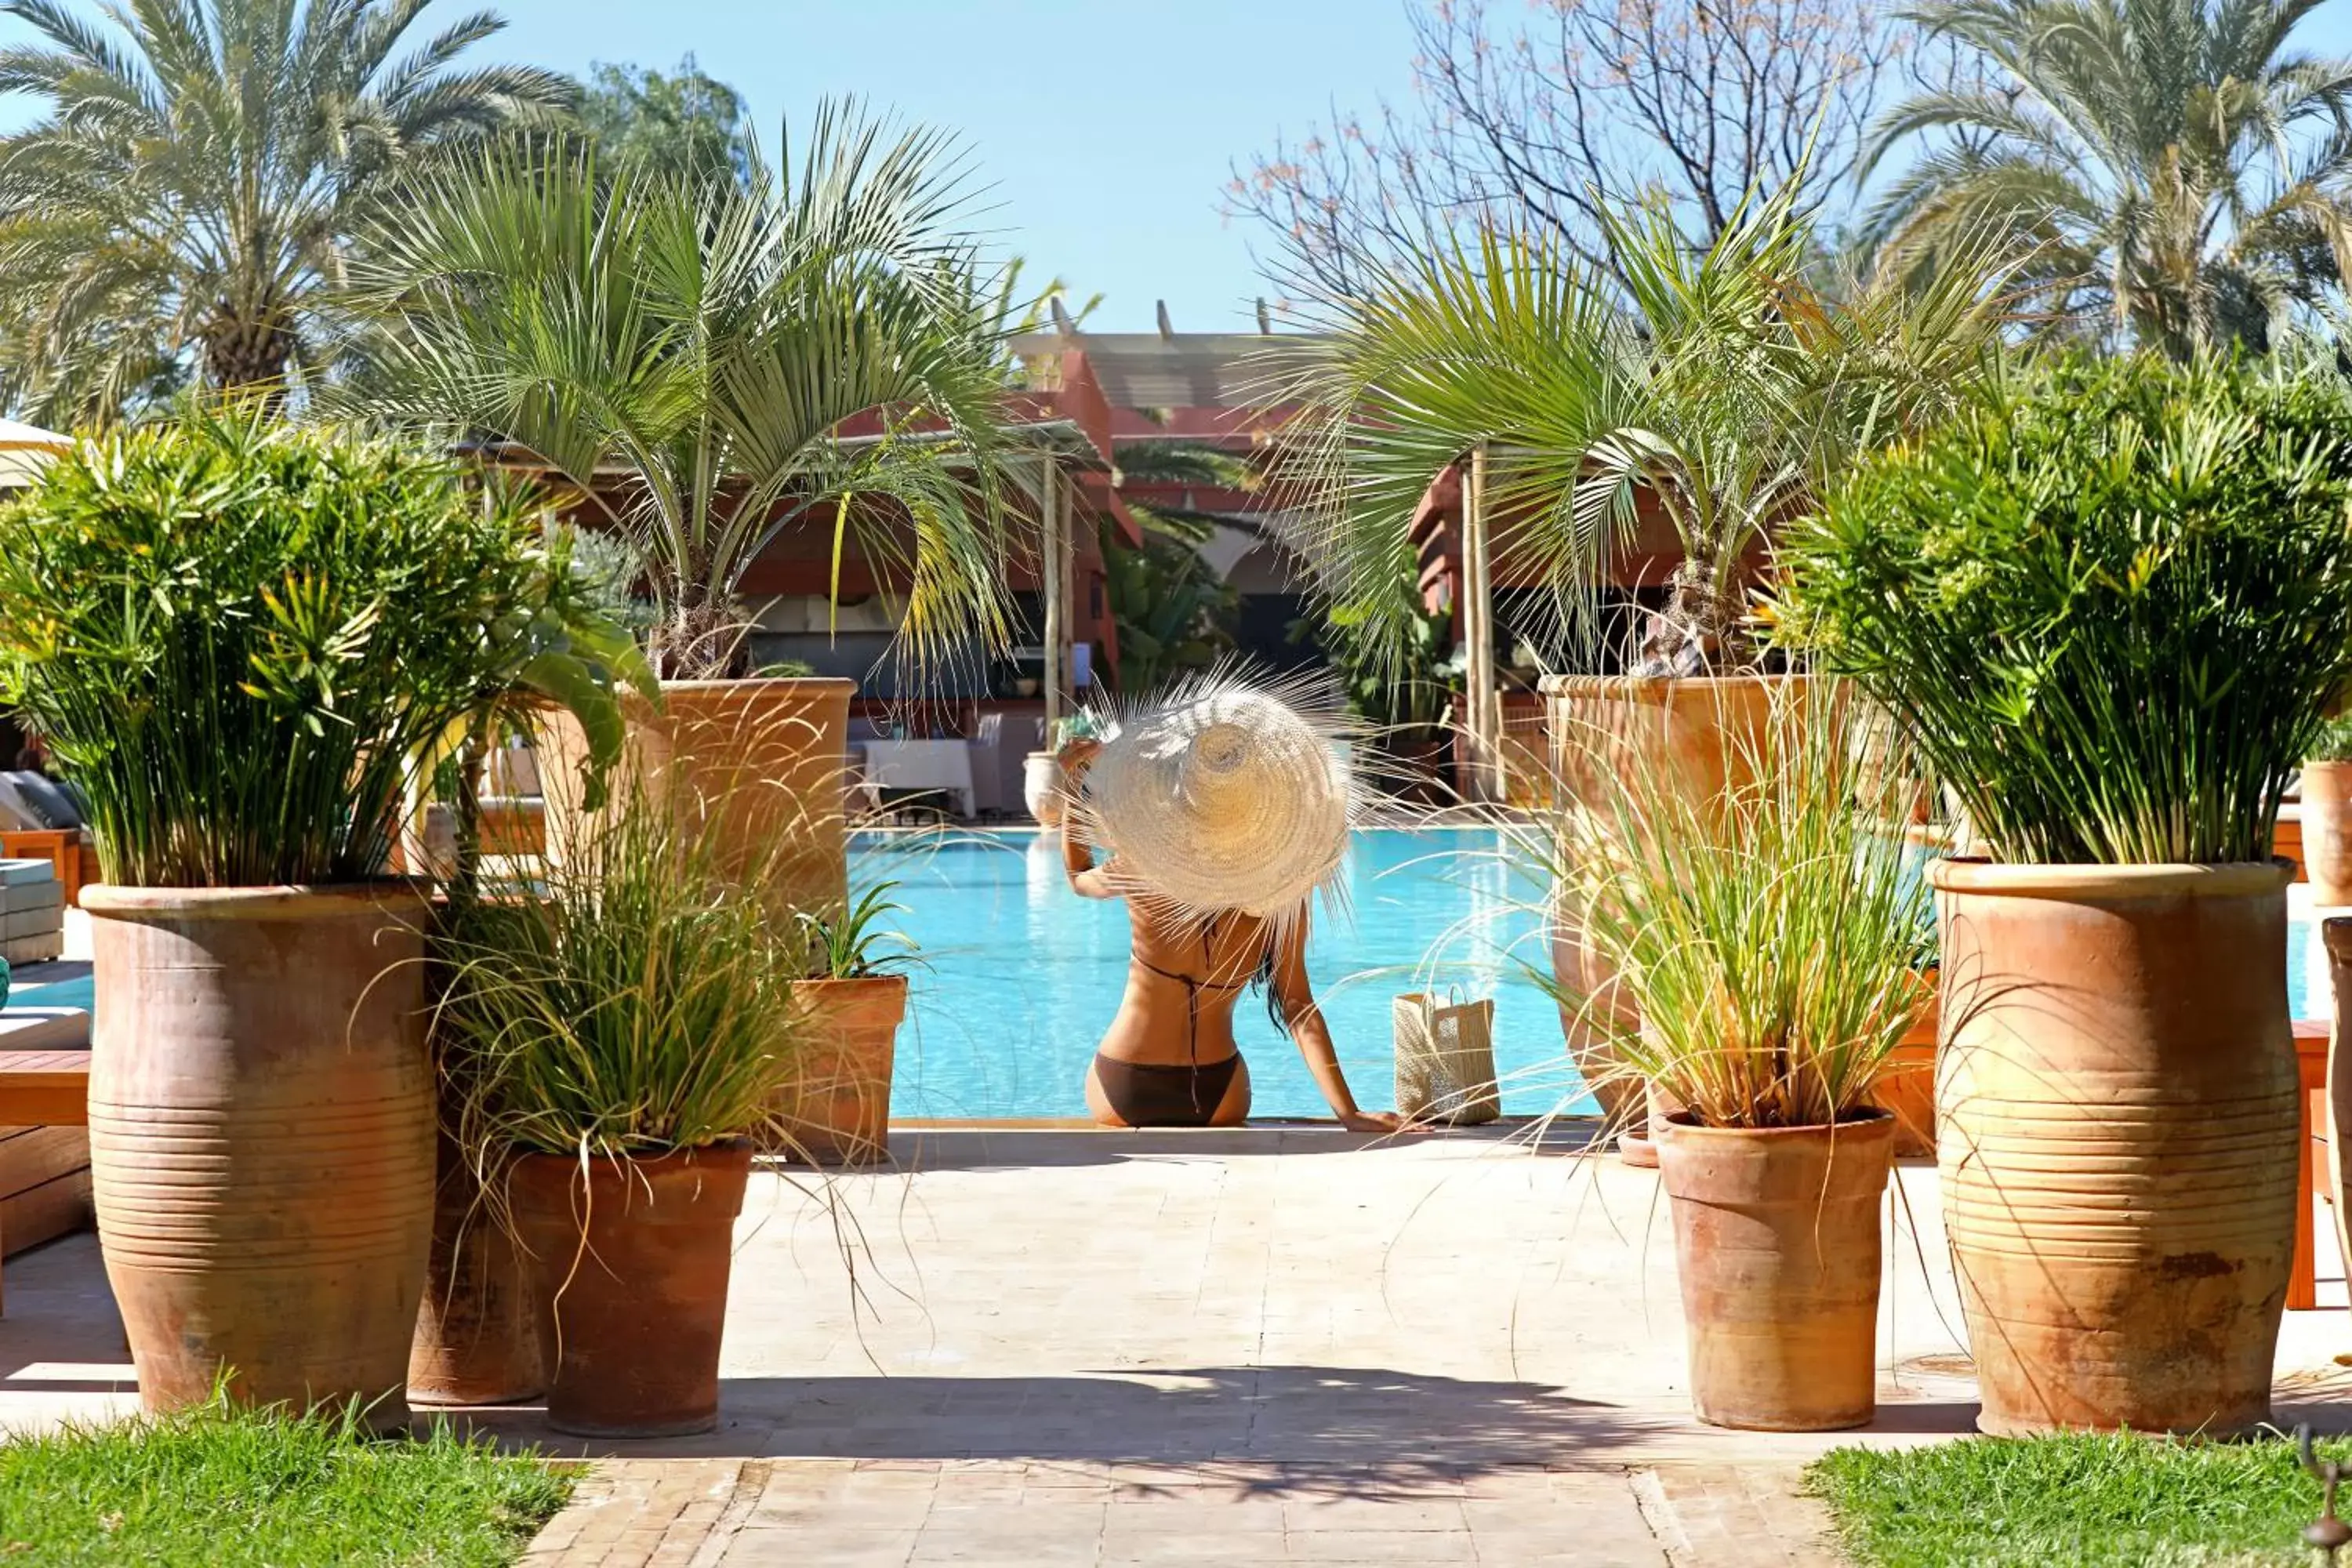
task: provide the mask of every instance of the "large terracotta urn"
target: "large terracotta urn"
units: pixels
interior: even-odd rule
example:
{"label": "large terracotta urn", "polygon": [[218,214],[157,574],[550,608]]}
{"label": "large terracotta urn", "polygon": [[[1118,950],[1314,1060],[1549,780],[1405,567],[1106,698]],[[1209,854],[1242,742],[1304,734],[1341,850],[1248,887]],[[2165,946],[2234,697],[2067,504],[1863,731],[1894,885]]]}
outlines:
{"label": "large terracotta urn", "polygon": [[2300,811],[2302,834],[2301,856],[2314,904],[2332,906],[2352,905],[2352,762],[2306,762],[2302,767]]}
{"label": "large terracotta urn", "polygon": [[819,1164],[868,1165],[886,1160],[896,1037],[906,1010],[908,984],[905,975],[891,974],[801,981],[793,985],[803,1028],[791,1078],[781,1089],[777,1107],[787,1123],[790,1154]]}
{"label": "large terracotta urn", "polygon": [[[625,696],[625,762],[727,847],[737,861],[768,860],[773,891],[788,908],[810,910],[839,909],[846,891],[845,786],[848,710],[854,682],[825,679],[664,681],[660,709],[633,692]],[[549,851],[559,858],[571,835],[580,832],[580,769],[586,749],[575,720],[560,711],[546,715],[540,774],[547,799]]]}
{"label": "large terracotta urn", "polygon": [[2070,1427],[2233,1434],[2268,1419],[2273,1353],[2289,1278],[2298,1175],[2298,1079],[2284,986],[2285,865],[2043,866],[1946,860],[1931,867],[1943,936],[1937,1134],[1946,1226],[1981,1390],[1980,1429],[2007,1436]]}
{"label": "large terracotta urn", "polygon": [[377,1425],[400,1425],[413,1332],[425,1281],[435,1191],[435,1114],[423,1006],[424,900],[402,883],[310,889],[86,889],[97,984],[89,1110],[93,1185],[102,1253],[148,1408],[164,1410],[205,1402],[225,1372],[234,1396],[254,1404],[369,1401]]}
{"label": "large terracotta urn", "polygon": [[1707,1128],[1678,1110],[1654,1124],[1661,1179],[1670,1200],[1695,1411],[1707,1424],[1733,1428],[1785,1431],[1836,1430],[1866,1425],[1874,1415],[1877,1312],[1881,1269],[1881,1199],[1890,1169],[1895,1127],[1891,1114],[1874,1110],[1834,1126],[1780,1129]]}
{"label": "large terracotta urn", "polygon": [[562,1433],[597,1437],[671,1437],[713,1430],[719,1419],[719,1373],[734,1233],[747,1187],[751,1149],[743,1142],[624,1160],[548,1154],[523,1155],[509,1169],[507,1197],[540,1309],[541,1340],[550,1352],[548,1424]]}

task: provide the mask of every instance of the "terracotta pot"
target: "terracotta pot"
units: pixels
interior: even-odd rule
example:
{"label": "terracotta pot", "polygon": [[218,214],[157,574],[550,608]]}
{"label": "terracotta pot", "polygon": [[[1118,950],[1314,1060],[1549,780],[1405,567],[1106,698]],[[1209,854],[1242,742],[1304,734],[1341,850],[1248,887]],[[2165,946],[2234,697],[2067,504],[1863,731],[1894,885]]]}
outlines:
{"label": "terracotta pot", "polygon": [[2301,804],[2301,858],[2315,904],[2332,906],[2352,904],[2352,762],[2306,762],[2302,768]]}
{"label": "terracotta pot", "polygon": [[819,1164],[872,1165],[887,1158],[887,1131],[897,1033],[906,1009],[908,982],[903,974],[796,982],[793,990],[808,1034],[793,1079],[782,1090],[779,1109],[789,1123],[793,1153]]}
{"label": "terracotta pot", "polygon": [[2347,1194],[2352,1194],[2352,1031],[2346,1025],[2352,1016],[2352,917],[2336,916],[2321,921],[2323,942],[2327,957],[2333,1010],[2326,1078],[2326,1125],[2312,1128],[2313,1136],[2326,1138],[2325,1170],[2317,1173],[2336,1228],[2339,1257],[2352,1259],[2352,1207],[2347,1207]]}
{"label": "terracotta pot", "polygon": [[1563,889],[1555,898],[1549,954],[1555,981],[1564,994],[1590,996],[1592,1004],[1587,1016],[1563,1004],[1557,1009],[1570,1061],[1602,1109],[1604,1125],[1633,1138],[1642,1136],[1643,1110],[1638,1083],[1627,1076],[1609,1020],[1616,1029],[1630,1030],[1639,1026],[1639,1011],[1604,957],[1590,942],[1579,916],[1577,900]]}
{"label": "terracotta pot", "polygon": [[2285,866],[2031,866],[1950,860],[1931,866],[1942,931],[1942,1019],[1937,1109],[1945,1223],[1982,1391],[1981,1430],[2012,1436],[2064,1427],[2232,1433],[2268,1419],[2274,1347],[2289,1278],[2298,1173],[2297,1073],[2284,984]]}
{"label": "terracotta pot", "polygon": [[1673,1113],[1655,1128],[1662,1179],[1671,1203],[1696,1414],[1707,1424],[1734,1428],[1784,1431],[1839,1430],[1867,1424],[1874,1413],[1877,1308],[1881,1270],[1881,1200],[1890,1166],[1895,1123],[1885,1111],[1832,1127],[1758,1130],[1702,1128],[1685,1112]]}
{"label": "terracotta pot", "polygon": [[[668,789],[677,808],[717,834],[739,866],[782,842],[782,851],[771,860],[772,889],[782,902],[795,910],[837,910],[846,899],[846,844],[844,800],[847,752],[847,711],[855,683],[824,678],[663,682],[661,712],[633,693],[625,699],[627,757],[657,787]],[[586,748],[575,721],[560,711],[546,715],[541,775],[546,794],[548,852],[559,858],[570,838],[580,832],[580,768]]]}
{"label": "terracotta pot", "polygon": [[620,1162],[546,1154],[522,1155],[509,1172],[508,1198],[540,1310],[541,1341],[554,1351],[548,1396],[548,1423],[562,1433],[597,1437],[668,1437],[713,1430],[718,1424],[718,1377],[735,1225],[747,1187],[751,1149],[735,1143]]}
{"label": "terracotta pot", "polygon": [[1938,983],[1933,970],[1925,976],[1932,999],[1889,1056],[1886,1069],[1874,1094],[1874,1103],[1892,1113],[1897,1124],[1893,1152],[1896,1158],[1932,1157],[1936,1152],[1935,1101],[1935,1069],[1940,1011],[1932,994]]}
{"label": "terracotta pot", "polygon": [[1064,801],[1055,753],[1048,751],[1026,753],[1024,765],[1024,804],[1042,827],[1054,830],[1061,826]]}
{"label": "terracotta pot", "polygon": [[435,1130],[432,1079],[424,1042],[422,940],[425,901],[402,883],[315,889],[85,889],[98,984],[89,1104],[93,1182],[102,1253],[150,1410],[203,1403],[226,1367],[235,1396],[256,1404],[376,1401],[373,1419],[386,1426],[405,1421],[403,1394],[433,1226]]}
{"label": "terracotta pot", "polygon": [[1695,793],[1710,798],[1753,781],[1750,760],[1759,754],[1776,701],[1802,700],[1816,688],[1809,676],[1739,675],[1701,678],[1559,676],[1542,680],[1551,765],[1570,802],[1605,799],[1601,768],[1620,773],[1645,766],[1681,779]]}
{"label": "terracotta pot", "polygon": [[490,1405],[525,1402],[546,1386],[536,1309],[514,1240],[485,1201],[477,1179],[452,1140],[440,1139],[432,1244],[427,1278],[412,1346],[406,1387],[411,1403],[426,1405]]}

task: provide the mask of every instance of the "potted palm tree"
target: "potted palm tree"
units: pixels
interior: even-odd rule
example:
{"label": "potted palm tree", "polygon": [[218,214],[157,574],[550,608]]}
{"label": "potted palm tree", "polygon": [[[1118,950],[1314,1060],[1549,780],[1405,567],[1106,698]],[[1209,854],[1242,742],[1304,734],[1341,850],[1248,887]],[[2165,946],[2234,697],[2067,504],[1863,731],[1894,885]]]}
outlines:
{"label": "potted palm tree", "polygon": [[36,725],[89,804],[105,881],[85,890],[98,986],[89,1112],[95,1200],[107,1270],[151,1408],[208,1400],[226,1372],[235,1394],[260,1403],[361,1399],[394,1422],[425,1278],[434,1197],[434,1109],[422,1018],[420,887],[382,876],[398,808],[417,761],[492,689],[537,670],[582,692],[597,682],[585,666],[564,669],[568,574],[543,551],[522,498],[467,491],[453,463],[390,445],[281,426],[258,408],[205,412],[79,446],[0,515],[0,658],[10,700]]}
{"label": "potted palm tree", "polygon": [[887,1134],[897,1033],[905,1014],[914,944],[901,933],[882,928],[881,921],[903,908],[886,900],[897,884],[886,881],[869,889],[836,918],[814,910],[798,912],[811,963],[811,973],[793,986],[806,1041],[802,1060],[779,1108],[791,1151],[818,1164],[869,1164],[887,1158]]}
{"label": "potted palm tree", "polygon": [[2265,1420],[2294,1237],[2298,1091],[2283,968],[2288,868],[2269,857],[2283,788],[2352,675],[2351,396],[2332,371],[2139,359],[2069,362],[1988,394],[1979,408],[1906,449],[1865,462],[1790,539],[1783,623],[1820,665],[1849,673],[1906,731],[1964,807],[1979,857],[1936,862],[1942,988],[1936,1112],[1945,1217],[1983,1394],[1979,1426],[1998,1434],[2084,1426],[2224,1433]]}
{"label": "potted palm tree", "polygon": [[1884,833],[1858,756],[1854,703],[1783,694],[1738,742],[1741,778],[1711,800],[1694,795],[1665,768],[1652,765],[1612,775],[1587,826],[1528,837],[1539,866],[1587,889],[1588,937],[1639,1019],[1629,1024],[1616,996],[1554,987],[1563,1007],[1611,1037],[1621,1072],[1672,1110],[1651,1124],[1674,1220],[1696,1414],[1712,1425],[1778,1430],[1826,1430],[1866,1424],[1874,1408],[1882,1196],[1897,1127],[1874,1100],[1895,1051],[1927,1000],[1911,967],[1934,908],[1900,837]]}
{"label": "potted palm tree", "polygon": [[808,966],[802,927],[775,917],[764,866],[696,829],[641,773],[625,769],[593,832],[578,818],[555,830],[572,833],[530,898],[478,900],[456,910],[443,946],[450,975],[436,1023],[447,1039],[445,1071],[457,1089],[456,1139],[520,1245],[550,1364],[548,1419],[560,1431],[598,1436],[671,1436],[709,1430],[718,1421],[718,1377],[733,1237],[755,1147],[786,1144],[773,1103],[797,1076],[804,1035],[793,988]]}
{"label": "potted palm tree", "polygon": [[657,612],[647,643],[667,700],[631,706],[631,744],[640,768],[689,802],[726,802],[732,816],[711,827],[751,855],[790,821],[801,837],[774,867],[788,904],[838,907],[846,893],[842,784],[850,681],[754,678],[744,574],[781,533],[803,529],[824,538],[838,595],[845,563],[905,596],[904,647],[919,662],[1008,642],[1000,301],[978,285],[978,239],[962,225],[964,159],[950,139],[924,128],[897,133],[843,108],[824,108],[797,166],[752,157],[742,178],[704,179],[584,152],[503,144],[425,180],[354,265],[355,283],[379,325],[362,395],[373,414],[488,436],[493,458],[552,471],[572,482],[583,518],[630,536]]}
{"label": "potted palm tree", "polygon": [[[1552,763],[1570,803],[1602,799],[1612,775],[1665,768],[1702,797],[1737,785],[1745,737],[1768,721],[1785,676],[1765,672],[1747,608],[1775,531],[1858,456],[1934,423],[1983,373],[2002,320],[1994,270],[1960,248],[1934,278],[1915,289],[1887,277],[1816,284],[1821,247],[1793,184],[1748,202],[1704,251],[1688,247],[1669,212],[1654,205],[1603,211],[1609,276],[1579,266],[1558,244],[1483,230],[1475,245],[1441,247],[1329,309],[1330,331],[1288,353],[1305,461],[1300,505],[1318,521],[1303,542],[1326,595],[1375,646],[1408,647],[1417,563],[1408,525],[1435,476],[1478,455],[1494,554],[1550,588],[1586,672],[1544,679]],[[1664,610],[1640,618],[1631,647],[1606,647],[1601,587],[1646,561],[1674,563]],[[1582,938],[1582,912],[1564,900],[1555,918],[1560,983],[1582,989],[1606,981]],[[1568,1042],[1596,1083],[1612,1080],[1602,1033]],[[1639,1120],[1637,1094],[1613,1107],[1621,1120]]]}

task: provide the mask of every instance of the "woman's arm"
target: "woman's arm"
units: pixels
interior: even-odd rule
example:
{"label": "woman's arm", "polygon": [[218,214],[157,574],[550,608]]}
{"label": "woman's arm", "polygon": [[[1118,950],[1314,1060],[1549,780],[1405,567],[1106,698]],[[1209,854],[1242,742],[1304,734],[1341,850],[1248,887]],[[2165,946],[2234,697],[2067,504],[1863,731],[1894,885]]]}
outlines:
{"label": "woman's arm", "polygon": [[[1080,834],[1076,813],[1066,802],[1061,830],[1061,847],[1066,875],[1073,889],[1084,898],[1113,900],[1120,896],[1101,869],[1094,865],[1092,846]],[[1064,792],[1074,800],[1080,779],[1100,748],[1097,741],[1078,738],[1066,743],[1056,755]]]}
{"label": "woman's arm", "polygon": [[1359,1132],[1392,1132],[1402,1130],[1402,1120],[1392,1112],[1365,1112],[1357,1106],[1338,1060],[1326,1022],[1314,997],[1306,965],[1307,921],[1303,915],[1284,923],[1276,950],[1273,984],[1291,1037],[1316,1083],[1344,1128]]}

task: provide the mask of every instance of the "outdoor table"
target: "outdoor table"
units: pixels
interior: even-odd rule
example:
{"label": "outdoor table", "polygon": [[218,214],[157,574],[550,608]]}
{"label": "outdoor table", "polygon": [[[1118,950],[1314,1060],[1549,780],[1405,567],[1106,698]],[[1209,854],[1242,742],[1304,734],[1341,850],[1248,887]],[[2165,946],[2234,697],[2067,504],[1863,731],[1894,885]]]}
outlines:
{"label": "outdoor table", "polygon": [[933,792],[953,796],[962,817],[974,816],[974,786],[969,742],[960,739],[880,739],[863,742],[864,772],[863,784],[870,806],[878,807],[883,789]]}

